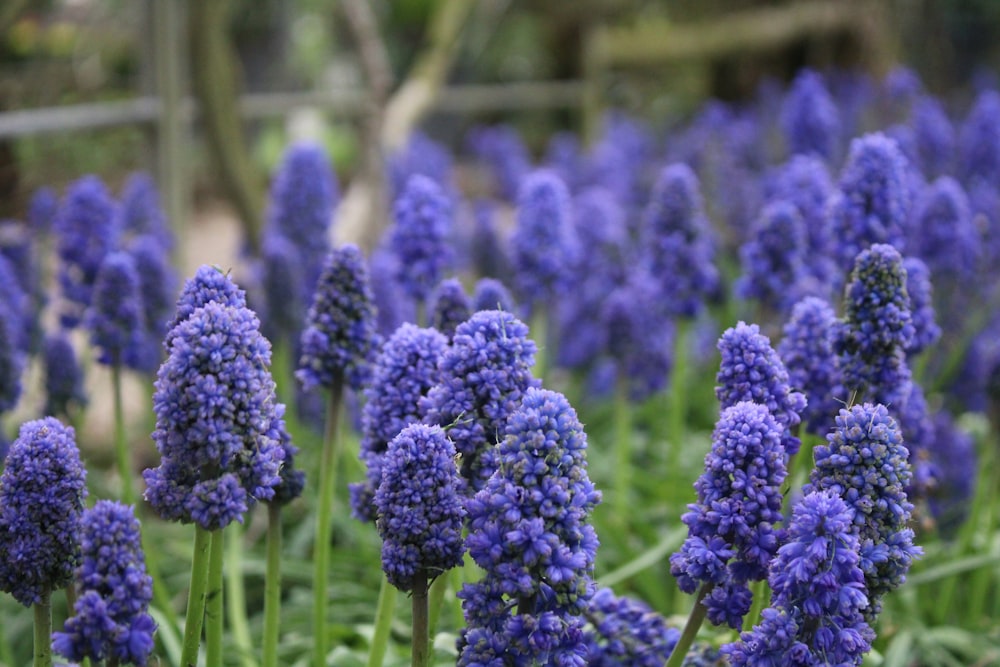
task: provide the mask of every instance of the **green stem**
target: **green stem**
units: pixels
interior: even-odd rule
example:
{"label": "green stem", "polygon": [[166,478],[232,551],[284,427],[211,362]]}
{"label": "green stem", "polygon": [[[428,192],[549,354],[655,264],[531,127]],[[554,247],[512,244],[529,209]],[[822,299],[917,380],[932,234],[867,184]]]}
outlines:
{"label": "green stem", "polygon": [[75,604],[77,600],[77,594],[74,583],[71,583],[64,588],[67,605],[68,615],[74,615]]}
{"label": "green stem", "polygon": [[424,327],[428,326],[427,321],[427,304],[425,299],[419,299],[416,301],[415,312],[416,324],[420,327]]}
{"label": "green stem", "polygon": [[[668,424],[669,469],[668,474],[678,479],[681,474],[681,452],[685,438],[687,407],[688,346],[687,341],[690,322],[684,318],[677,322],[676,329],[667,420]],[[684,486],[679,484],[664,484],[665,489]]]}
{"label": "green stem", "polygon": [[42,595],[40,601],[33,606],[34,618],[34,652],[33,667],[52,667],[51,642],[52,626],[50,592],[46,589]]}
{"label": "green stem", "polygon": [[131,464],[127,445],[121,381],[121,366],[116,355],[111,368],[113,391],[114,415],[114,443],[117,461],[118,471],[122,481],[122,501],[127,505],[135,505],[135,493],[133,484]]}
{"label": "green stem", "polygon": [[752,605],[750,611],[744,618],[742,629],[744,631],[749,631],[760,619],[761,613],[768,605],[770,601],[770,589],[766,581],[762,580],[754,583],[751,588],[753,597]]}
{"label": "green stem", "polygon": [[616,455],[616,461],[614,479],[614,491],[612,495],[617,523],[623,527],[627,524],[627,517],[629,512],[628,497],[632,482],[632,452],[631,448],[632,426],[632,418],[631,407],[628,394],[628,379],[623,368],[619,368],[617,378],[613,412],[614,432],[614,443]]}
{"label": "green stem", "polygon": [[388,647],[389,636],[395,609],[398,592],[396,588],[389,583],[385,576],[383,576],[378,597],[373,640],[366,667],[381,667]]}
{"label": "green stem", "polygon": [[707,614],[707,607],[701,603],[714,587],[714,583],[704,583],[699,589],[693,607],[680,637],[667,662],[665,667],[681,667],[686,656]]}
{"label": "green stem", "polygon": [[224,550],[224,529],[219,528],[211,532],[211,538],[207,586],[205,616],[206,665],[222,665],[222,645],[224,620],[223,611],[223,572]]}
{"label": "green stem", "polygon": [[186,618],[184,629],[184,640],[181,657],[181,667],[196,667],[197,663],[202,628],[204,620],[206,600],[205,596],[208,576],[209,550],[212,533],[197,525],[195,529],[195,540]]}
{"label": "green stem", "polygon": [[242,536],[242,524],[234,522],[225,529],[229,532],[225,555],[226,562],[224,570],[226,581],[225,603],[234,645],[244,667],[258,667],[254,656],[246,608],[245,584],[243,572],[242,553],[244,546]]}
{"label": "green stem", "polygon": [[281,506],[277,503],[268,503],[267,554],[265,584],[263,654],[262,667],[277,667],[277,649],[279,634],[281,599],[281,575],[280,571],[282,543]]}
{"label": "green stem", "polygon": [[531,320],[530,330],[533,338],[537,346],[537,350],[535,360],[535,374],[545,385],[549,352],[548,347],[547,316],[542,304],[536,303],[532,305],[534,311]]}
{"label": "green stem", "polygon": [[426,570],[422,568],[414,575],[411,597],[412,605],[412,640],[411,667],[427,667],[429,660],[428,596],[428,583]]}
{"label": "green stem", "polygon": [[448,577],[447,573],[443,573],[434,579],[429,588],[429,599],[428,603],[429,609],[428,634],[431,638],[435,637],[445,594],[448,587]]}
{"label": "green stem", "polygon": [[331,520],[336,484],[336,466],[340,444],[338,423],[343,391],[343,377],[337,377],[334,381],[330,392],[321,459],[319,504],[317,510],[316,541],[314,547],[314,599],[313,614],[314,646],[313,667],[325,667],[326,662],[327,644],[326,622],[329,560],[331,545]]}

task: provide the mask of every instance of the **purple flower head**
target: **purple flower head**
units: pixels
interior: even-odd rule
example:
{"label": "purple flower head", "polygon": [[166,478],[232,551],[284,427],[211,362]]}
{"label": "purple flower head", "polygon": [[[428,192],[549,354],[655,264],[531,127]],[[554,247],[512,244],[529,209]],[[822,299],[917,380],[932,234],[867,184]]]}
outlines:
{"label": "purple flower head", "polygon": [[642,601],[624,596],[618,598],[610,588],[600,588],[592,598],[586,615],[594,627],[587,631],[588,653],[586,663],[592,667],[617,667],[623,665],[638,667],[661,667],[669,657],[680,637],[680,630],[667,626],[666,620]]}
{"label": "purple flower head", "polygon": [[493,202],[479,200],[474,203],[473,210],[474,226],[469,243],[470,247],[470,257],[472,266],[480,276],[489,276],[499,279],[508,280],[512,274],[506,241],[498,227],[496,208]]}
{"label": "purple flower head", "polygon": [[299,497],[302,493],[305,483],[305,473],[295,467],[295,457],[299,449],[292,443],[290,435],[287,430],[284,418],[286,406],[280,403],[275,403],[275,410],[268,435],[270,439],[278,442],[283,452],[281,466],[279,474],[280,480],[274,488],[274,495],[270,502],[284,505]]}
{"label": "purple flower head", "polygon": [[25,366],[25,357],[18,345],[16,330],[20,320],[6,302],[0,301],[0,413],[12,410],[19,401],[22,391],[22,377]]}
{"label": "purple flower head", "polygon": [[572,266],[577,256],[577,241],[571,217],[572,211],[569,193],[563,181],[551,171],[537,170],[526,176],[521,185],[518,197],[517,223],[511,237],[512,257],[515,268],[515,289],[521,302],[529,306],[549,302],[551,298],[565,290]]}
{"label": "purple flower head", "polygon": [[46,337],[42,351],[44,370],[45,405],[44,414],[64,416],[69,415],[71,405],[81,407],[87,404],[88,398],[83,385],[84,377],[74,348],[69,338],[63,332],[56,332]]}
{"label": "purple flower head", "polygon": [[457,328],[450,347],[442,355],[438,365],[439,381],[421,401],[420,408],[424,413],[424,423],[445,427],[458,452],[462,456],[461,473],[470,485],[469,495],[481,489],[493,471],[492,450],[502,437],[505,421],[519,404],[526,390],[541,384],[531,373],[537,346],[528,336],[528,327],[507,311],[479,311]]}
{"label": "purple flower head", "polygon": [[114,659],[119,664],[146,665],[154,646],[153,635],[157,625],[147,612],[152,596],[152,579],[146,572],[145,559],[141,543],[140,526],[132,508],[116,501],[99,500],[92,509],[84,510],[80,523],[82,561],[77,569],[76,584],[78,598],[73,614],[66,622],[64,631],[53,633],[53,648],[56,653],[72,661]]}
{"label": "purple flower head", "polygon": [[955,129],[939,100],[931,95],[921,95],[913,104],[910,121],[913,131],[918,163],[922,172],[929,176],[939,176],[946,173],[951,173],[954,162],[956,139]]}
{"label": "purple flower head", "polygon": [[80,323],[84,311],[91,303],[93,288],[99,268],[105,257],[115,247],[120,232],[117,226],[117,206],[103,182],[97,176],[85,176],[71,185],[54,222],[59,258],[58,280],[66,303],[60,318],[63,325],[72,328]]}
{"label": "purple flower head", "polygon": [[398,261],[394,254],[384,247],[374,249],[370,259],[370,283],[376,312],[378,333],[383,337],[389,337],[403,322],[416,322],[416,308],[412,300],[407,297],[396,279]]}
{"label": "purple flower head", "polygon": [[933,436],[929,450],[930,460],[935,472],[935,486],[930,495],[929,502],[930,510],[939,531],[946,538],[952,538],[966,519],[974,496],[978,465],[974,439],[970,434],[959,427],[947,411],[941,410],[932,416]]}
{"label": "purple flower head", "polygon": [[178,277],[167,251],[157,239],[147,234],[136,238],[129,244],[128,251],[137,267],[143,314],[143,351],[138,367],[142,372],[153,373],[157,369],[162,360],[163,349],[162,344],[167,332],[167,325],[172,315],[177,295]]}
{"label": "purple flower head", "polygon": [[995,90],[985,90],[978,95],[971,110],[959,129],[958,148],[958,174],[967,188],[971,188],[975,181],[994,184],[1000,179],[1000,93]]}
{"label": "purple flower head", "polygon": [[417,176],[431,180],[443,191],[450,191],[453,167],[452,157],[447,148],[419,130],[411,134],[405,146],[390,156],[388,163],[389,179],[393,196],[399,199],[413,177]]}
{"label": "purple flower head", "polygon": [[46,186],[41,186],[34,191],[29,202],[27,214],[27,222],[33,232],[39,235],[47,234],[52,227],[58,211],[59,204],[56,192],[53,188]]}
{"label": "purple flower head", "polygon": [[797,207],[790,202],[774,201],[765,207],[753,226],[750,239],[740,248],[740,255],[743,273],[735,285],[736,294],[741,298],[758,300],[766,306],[779,312],[786,312],[804,296],[823,291],[809,268],[812,264],[804,221]]}
{"label": "purple flower head", "polygon": [[342,379],[351,389],[360,390],[367,381],[377,342],[376,313],[364,258],[356,245],[346,245],[329,253],[315,293],[301,340],[302,351],[296,376],[307,390],[315,386],[330,387]]}
{"label": "purple flower head", "polygon": [[911,68],[905,66],[897,65],[887,74],[883,82],[884,92],[891,101],[902,104],[908,104],[923,91],[923,84],[918,74]]}
{"label": "purple flower head", "polygon": [[560,131],[551,135],[548,140],[542,162],[542,166],[556,174],[567,186],[572,191],[576,191],[584,181],[583,164],[584,160],[583,151],[579,138],[573,131]]}
{"label": "purple flower head", "polygon": [[85,482],[86,472],[81,463],[73,429],[50,417],[23,423],[18,437],[10,446],[0,480],[0,590],[10,593],[24,607],[36,604],[51,591],[69,585],[80,556],[79,536],[80,521],[86,490]]}
{"label": "purple flower head", "polygon": [[591,323],[590,327],[604,334],[598,341],[604,350],[615,362],[618,379],[627,381],[630,397],[635,401],[641,401],[665,386],[673,364],[674,324],[658,303],[659,290],[656,281],[643,270],[632,271],[627,282],[610,293],[599,310],[599,329]]}
{"label": "purple flower head", "polygon": [[921,260],[915,257],[908,257],[903,260],[903,266],[906,276],[906,290],[910,298],[912,319],[914,333],[911,343],[905,350],[908,355],[918,354],[935,343],[941,335],[941,328],[937,325],[934,307],[930,273],[926,264]]}
{"label": "purple flower head", "polygon": [[381,461],[391,440],[408,425],[421,422],[424,415],[421,400],[439,380],[438,366],[440,358],[448,347],[448,339],[437,330],[404,323],[386,340],[374,362],[371,382],[365,390],[366,401],[362,410],[361,427],[360,457],[367,467],[367,478],[365,482],[351,485],[351,505],[354,516],[362,521],[373,521],[375,517],[373,498],[381,478]]}
{"label": "purple flower head", "polygon": [[452,260],[451,249],[447,242],[453,225],[451,203],[438,183],[428,177],[417,174],[409,178],[394,205],[394,225],[389,232],[389,245],[398,260],[396,278],[408,296],[418,301],[425,301],[431,291],[439,282]]}
{"label": "purple flower head", "polygon": [[216,266],[203,265],[197,269],[193,278],[186,281],[176,303],[174,316],[167,324],[168,334],[163,345],[169,350],[171,339],[170,332],[187,319],[198,309],[212,302],[236,308],[245,308],[247,305],[245,292],[234,283],[229,274]]}
{"label": "purple flower head", "polygon": [[782,498],[780,487],[787,474],[786,466],[788,458],[782,443],[782,429],[763,405],[749,402],[740,402],[723,410],[714,432],[712,448],[705,458],[705,470],[695,483],[698,499],[681,518],[689,529],[687,542],[670,559],[671,571],[682,591],[693,593],[700,583],[714,583],[721,594],[704,600],[709,609],[709,619],[716,624],[727,623],[734,628],[739,628],[750,602],[746,583],[766,578],[768,564],[778,548]]}
{"label": "purple flower head", "polygon": [[515,201],[521,182],[531,169],[531,159],[523,140],[515,129],[507,124],[477,128],[471,132],[467,141],[469,149],[488,169],[494,181],[496,190],[500,196],[509,201]]}
{"label": "purple flower head", "polygon": [[271,233],[265,241],[262,253],[261,278],[266,306],[266,320],[263,324],[265,335],[272,341],[289,340],[301,333],[305,319],[306,309],[304,287],[304,267],[299,249],[288,239],[277,233]]}
{"label": "purple flower head", "polygon": [[[459,638],[460,665],[473,664],[469,655],[477,650],[476,630],[499,632],[508,637],[507,655],[522,663],[581,665],[585,645],[581,630],[582,616],[595,589],[591,580],[598,539],[588,517],[601,498],[586,474],[586,436],[573,408],[561,394],[540,388],[527,389],[519,407],[509,417],[497,454],[499,465],[485,487],[467,502],[469,533],[467,540],[470,555],[486,574],[480,582],[466,585],[460,594],[468,625]],[[483,613],[500,604],[499,616],[483,623]]]}
{"label": "purple flower head", "polygon": [[980,260],[980,236],[972,216],[969,200],[962,186],[948,175],[937,179],[926,188],[917,202],[913,216],[914,233],[907,242],[915,254],[925,261],[935,278],[957,283],[972,278]]}
{"label": "purple flower head", "polygon": [[329,233],[339,196],[337,180],[326,152],[320,145],[301,141],[290,146],[286,151],[271,183],[268,220],[269,232],[281,234],[298,249],[303,275],[304,299],[310,298],[324,260],[330,251]]}
{"label": "purple flower head", "polygon": [[135,172],[128,177],[121,193],[120,224],[123,232],[133,236],[150,236],[156,239],[165,251],[169,251],[174,245],[174,239],[161,206],[156,184],[149,174],[142,172]]}
{"label": "purple flower head", "polygon": [[688,165],[677,163],[668,166],[661,171],[645,211],[640,237],[652,275],[660,282],[664,301],[670,313],[678,316],[691,317],[697,314],[706,298],[715,292],[719,283],[719,275],[714,263],[714,242],[710,224],[705,214],[697,177]]}
{"label": "purple flower head", "polygon": [[748,401],[766,406],[777,424],[785,431],[782,441],[788,455],[793,455],[799,450],[800,440],[791,434],[791,429],[800,423],[800,416],[806,406],[805,395],[791,388],[788,372],[780,358],[772,348],[768,337],[761,334],[758,324],[747,324],[741,321],[733,328],[727,329],[719,339],[718,348],[721,353],[720,369],[716,378],[717,386],[715,392],[722,410],[743,401]]}
{"label": "purple flower head", "polygon": [[132,256],[126,252],[116,251],[106,256],[97,275],[94,287],[92,303],[86,312],[84,324],[91,334],[91,342],[98,350],[98,361],[104,365],[137,368],[142,360],[144,342],[144,314],[138,273]]}
{"label": "purple flower head", "polygon": [[935,437],[934,428],[923,389],[919,382],[910,382],[908,396],[903,404],[895,408],[895,412],[904,442],[908,451],[911,474],[910,481],[905,490],[910,501],[925,499],[936,484],[937,472],[930,458],[930,451]]}
{"label": "purple flower head", "polygon": [[472,307],[468,296],[465,292],[461,282],[456,278],[449,278],[439,283],[430,295],[428,308],[430,325],[451,339],[458,326],[469,318],[472,313]]}
{"label": "purple flower head", "polygon": [[486,277],[477,281],[472,302],[473,312],[481,310],[500,310],[510,312],[514,311],[515,305],[513,298],[505,285],[499,280]]}
{"label": "purple flower head", "polygon": [[789,384],[806,395],[806,405],[801,415],[808,432],[815,434],[825,434],[846,397],[834,344],[838,323],[834,310],[826,301],[817,297],[806,297],[794,306],[783,330],[783,338],[775,349],[788,371]]}
{"label": "purple flower head", "polygon": [[839,183],[839,194],[832,202],[830,212],[832,233],[837,245],[834,253],[841,271],[851,266],[858,253],[873,244],[882,243],[903,247],[905,225],[910,206],[910,196],[906,160],[894,141],[880,133],[874,133],[852,140],[847,161],[841,172]]}
{"label": "purple flower head", "polygon": [[147,486],[145,497],[161,517],[169,521],[194,522],[210,532],[241,518],[255,501],[270,501],[279,482],[283,450],[275,435],[275,420],[279,418],[270,371],[270,343],[259,333],[259,322],[251,310],[211,301],[174,328],[168,357],[158,372],[153,400],[157,421],[153,437],[161,456],[160,466],[143,472]]}
{"label": "purple flower head", "polygon": [[893,246],[877,243],[858,255],[845,295],[844,320],[838,331],[835,343],[847,391],[856,393],[856,400],[870,400],[890,405],[901,404],[907,394],[910,377],[905,350],[912,345],[915,331],[912,321],[910,299],[906,289],[906,274],[900,254]]}
{"label": "purple flower head", "polygon": [[422,574],[431,579],[460,564],[465,551],[462,535],[464,513],[462,497],[458,489],[461,483],[455,464],[455,448],[441,427],[412,423],[403,429],[390,443],[381,464],[381,481],[373,499],[378,514],[377,527],[382,539],[382,567],[390,583],[402,591],[412,591],[415,577]]}
{"label": "purple flower head", "polygon": [[31,356],[38,352],[42,334],[41,314],[49,298],[41,279],[35,243],[31,231],[18,221],[0,221],[0,300],[6,301],[10,308],[17,312],[21,321],[16,333],[20,349]]}
{"label": "purple flower head", "polygon": [[34,305],[20,283],[15,265],[4,255],[0,253],[0,301],[4,302],[13,343],[18,350],[23,353],[29,352],[31,344],[32,326],[32,319],[34,315]]}
{"label": "purple flower head", "polygon": [[803,70],[796,77],[783,103],[781,111],[781,124],[789,154],[815,154],[828,161],[834,158],[839,146],[840,132],[840,114],[820,75],[812,70]]}
{"label": "purple flower head", "polygon": [[857,537],[860,548],[860,567],[864,574],[864,582],[870,604],[865,610],[865,618],[870,621],[878,615],[882,596],[902,584],[912,561],[923,552],[913,544],[913,531],[907,526],[912,508],[905,491],[911,477],[907,448],[903,445],[901,431],[884,406],[866,403],[841,410],[834,429],[827,435],[827,444],[814,448],[815,467],[803,492],[808,495],[814,491],[828,491],[839,495],[853,512],[851,532]]}
{"label": "purple flower head", "polygon": [[874,634],[862,614],[868,607],[863,575],[859,567],[858,540],[851,527],[854,512],[839,496],[829,492],[813,492],[805,496],[794,507],[788,533],[788,540],[779,550],[770,572],[769,582],[772,592],[771,606],[763,611],[761,624],[741,634],[740,641],[722,646],[722,652],[733,666],[758,665],[860,665],[864,654],[869,650]]}

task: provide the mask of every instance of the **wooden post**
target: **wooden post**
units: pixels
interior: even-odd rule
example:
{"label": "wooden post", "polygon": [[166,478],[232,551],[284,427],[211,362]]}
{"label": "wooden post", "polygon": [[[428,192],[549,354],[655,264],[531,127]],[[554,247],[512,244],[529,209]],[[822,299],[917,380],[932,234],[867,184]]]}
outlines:
{"label": "wooden post", "polygon": [[[186,161],[189,132],[188,121],[182,108],[184,87],[185,55],[187,51],[184,10],[184,0],[153,0],[152,40],[155,56],[156,89],[159,100],[156,141],[157,171],[164,210],[178,240],[175,252],[180,253],[183,246],[181,241],[187,228],[190,200],[190,190],[188,168]],[[175,260],[183,264],[184,257],[176,256]]]}

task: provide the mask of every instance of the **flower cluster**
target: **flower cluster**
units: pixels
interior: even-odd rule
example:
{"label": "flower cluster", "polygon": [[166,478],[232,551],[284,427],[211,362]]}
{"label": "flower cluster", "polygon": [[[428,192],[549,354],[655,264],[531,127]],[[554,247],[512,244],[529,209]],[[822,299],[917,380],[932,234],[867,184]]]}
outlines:
{"label": "flower cluster", "polygon": [[131,254],[117,251],[108,254],[102,263],[95,280],[92,303],[86,312],[84,324],[90,332],[93,345],[99,350],[98,361],[107,365],[118,365],[135,368],[141,364],[145,340],[144,335],[143,310],[138,271]]}
{"label": "flower cluster", "polygon": [[259,331],[259,323],[252,311],[210,301],[172,329],[169,356],[159,370],[153,400],[157,421],[153,438],[162,457],[160,466],[143,472],[147,486],[145,497],[164,520],[194,522],[210,532],[241,518],[254,502],[271,500],[278,481],[283,451],[272,430],[277,416],[273,382],[268,367],[270,363],[270,345]]}
{"label": "flower cluster", "polygon": [[827,437],[827,444],[817,446],[814,451],[815,467],[810,477],[810,483],[802,490],[807,494],[813,491],[831,491],[841,496],[853,512],[851,532],[858,537],[862,570],[869,603],[865,611],[866,619],[872,620],[880,612],[880,601],[884,594],[901,585],[913,560],[921,554],[920,548],[913,545],[913,530],[907,527],[912,507],[904,491],[911,478],[907,449],[903,444],[899,428],[884,406],[867,403],[841,410],[834,428]]}
{"label": "flower cluster", "polygon": [[726,330],[719,339],[718,348],[721,353],[720,369],[716,378],[717,386],[715,392],[722,409],[733,406],[742,401],[748,401],[764,405],[784,432],[782,443],[788,455],[793,455],[799,450],[800,440],[791,433],[791,429],[800,423],[800,416],[806,406],[805,396],[797,391],[792,391],[787,370],[779,357],[772,348],[769,339],[761,333],[758,324],[747,324],[741,321],[734,327]]}
{"label": "flower cluster", "polygon": [[178,277],[172,265],[167,249],[162,240],[148,234],[137,237],[130,242],[128,251],[138,269],[139,287],[143,312],[143,349],[137,368],[145,373],[154,373],[162,360],[162,342],[167,332],[167,326],[172,314],[172,310],[177,294]]}
{"label": "flower cluster", "polygon": [[918,354],[935,343],[941,335],[941,329],[936,322],[929,268],[925,263],[916,257],[908,257],[903,260],[903,269],[906,275],[906,291],[910,298],[911,311],[914,334],[909,345],[905,350],[907,355],[914,355]]}
{"label": "flower cluster", "polygon": [[53,634],[53,648],[55,652],[73,661],[114,659],[118,664],[146,665],[153,648],[153,634],[157,626],[147,611],[152,595],[152,579],[146,572],[139,525],[132,508],[115,501],[102,500],[83,513],[80,528],[82,560],[76,574],[78,598],[64,631]]}
{"label": "flower cluster", "polygon": [[875,636],[861,614],[868,606],[863,576],[859,567],[858,538],[852,531],[853,511],[839,496],[831,492],[818,491],[807,494],[794,507],[786,544],[781,547],[771,567],[769,582],[772,592],[771,606],[763,611],[761,623],[742,635],[738,642],[723,646],[722,651],[734,667],[749,665],[814,665],[818,664],[859,665]]}
{"label": "flower cluster", "polygon": [[314,386],[329,387],[341,380],[353,389],[360,390],[369,378],[371,361],[376,347],[376,314],[364,259],[356,245],[346,245],[331,252],[327,258],[308,314],[306,326],[301,338],[302,351],[296,376],[307,390]]}
{"label": "flower cluster", "polygon": [[86,490],[85,482],[86,472],[81,463],[74,430],[51,417],[23,423],[18,437],[9,449],[0,481],[0,589],[9,593],[21,604],[28,606],[38,603],[53,590],[66,586],[71,580],[80,555],[79,535],[80,521]]}
{"label": "flower cluster", "polygon": [[798,74],[783,102],[781,113],[781,124],[790,154],[815,154],[829,161],[834,158],[840,139],[840,121],[839,112],[819,74],[809,70],[804,70]]}
{"label": "flower cluster", "polygon": [[127,179],[122,189],[119,213],[121,217],[120,226],[123,232],[135,237],[147,236],[153,239],[166,251],[173,247],[174,240],[161,205],[155,181],[147,172],[134,172]]}
{"label": "flower cluster", "polygon": [[482,278],[476,283],[472,303],[472,311],[487,310],[499,310],[513,312],[514,308],[513,298],[506,286],[499,280],[491,278]]}
{"label": "flower cluster", "polygon": [[741,247],[740,254],[743,274],[735,284],[736,294],[743,298],[759,300],[762,304],[779,312],[787,312],[801,297],[821,291],[807,267],[811,260],[804,221],[797,207],[789,202],[777,200],[766,206],[753,226],[750,239]]}
{"label": "flower cluster", "polygon": [[479,311],[457,328],[451,345],[443,354],[438,365],[439,381],[421,401],[420,409],[424,412],[424,423],[444,426],[461,457],[461,474],[470,486],[469,495],[482,488],[494,469],[494,447],[503,436],[504,424],[529,388],[538,386],[540,382],[531,375],[536,349],[534,341],[528,339],[528,327],[507,311]]}
{"label": "flower cluster", "polygon": [[617,597],[610,588],[601,588],[592,597],[586,615],[592,626],[586,634],[588,646],[587,664],[593,667],[614,667],[627,664],[637,667],[661,667],[669,657],[680,636],[680,630],[667,626],[665,618],[640,601],[626,596]]}
{"label": "flower cluster", "polygon": [[18,315],[11,310],[5,302],[0,301],[0,412],[5,412],[14,408],[20,398],[22,390],[22,375],[25,364],[25,358],[18,344],[16,330],[20,321]]}
{"label": "flower cluster", "polygon": [[451,260],[451,251],[448,240],[452,225],[451,203],[438,183],[430,178],[418,174],[409,177],[402,192],[395,201],[394,210],[395,224],[389,232],[388,242],[398,261],[396,278],[406,294],[418,302],[425,302],[431,291],[440,281]]}
{"label": "flower cluster", "polygon": [[858,255],[845,295],[845,313],[835,341],[846,389],[857,393],[856,399],[892,405],[901,404],[909,390],[910,374],[905,351],[912,343],[915,332],[912,322],[910,299],[906,289],[906,275],[900,254],[894,247],[884,244],[875,244]]}
{"label": "flower cluster", "polygon": [[534,388],[527,390],[519,408],[507,420],[504,438],[498,449],[499,466],[484,488],[468,501],[469,536],[467,540],[470,555],[486,573],[482,581],[464,586],[460,594],[467,623],[459,638],[459,665],[489,664],[488,656],[517,664],[585,665],[586,645],[582,634],[583,618],[594,588],[591,578],[598,541],[588,516],[601,498],[586,473],[586,436],[574,410],[560,393]]}
{"label": "flower cluster", "polygon": [[709,619],[716,624],[728,623],[732,628],[739,628],[751,602],[747,582],[765,579],[768,564],[779,546],[782,496],[780,487],[786,476],[787,455],[782,444],[782,430],[764,405],[748,402],[740,402],[723,410],[713,434],[712,450],[706,455],[704,472],[695,483],[699,502],[690,505],[681,520],[688,526],[688,537],[680,551],[671,556],[671,573],[675,576],[682,591],[693,594],[700,583],[714,586],[712,594],[705,598]]}
{"label": "flower cluster", "polygon": [[464,553],[462,531],[465,512],[459,491],[460,481],[454,460],[455,454],[454,446],[440,427],[412,423],[403,429],[390,443],[381,464],[381,481],[374,496],[378,531],[382,538],[382,566],[389,582],[404,592],[411,590],[417,578],[432,579],[447,570],[461,564]]}
{"label": "flower cluster", "polygon": [[[202,265],[196,271],[195,275],[186,281],[176,302],[174,317],[168,322],[168,328],[171,332],[181,323],[187,320],[198,309],[212,302],[235,308],[245,308],[247,305],[245,292],[237,286],[226,272],[217,267],[209,265]],[[169,351],[172,335],[169,331],[163,346]]]}
{"label": "flower cluster", "polygon": [[42,352],[44,371],[45,406],[44,413],[50,415],[69,415],[70,405],[83,406],[88,400],[83,385],[83,373],[70,339],[64,333],[55,333],[45,338]]}
{"label": "flower cluster", "polygon": [[472,313],[472,307],[468,297],[460,281],[456,278],[449,278],[439,283],[430,294],[429,303],[429,324],[450,339],[459,325],[468,319]]}
{"label": "flower cluster", "polygon": [[386,340],[373,366],[372,381],[365,391],[366,400],[361,417],[361,437],[359,457],[367,468],[366,482],[350,484],[352,513],[361,521],[373,521],[375,517],[373,498],[381,479],[381,463],[390,441],[408,425],[420,422],[424,416],[420,401],[439,380],[438,363],[448,346],[447,338],[435,329],[421,328],[406,322]]}

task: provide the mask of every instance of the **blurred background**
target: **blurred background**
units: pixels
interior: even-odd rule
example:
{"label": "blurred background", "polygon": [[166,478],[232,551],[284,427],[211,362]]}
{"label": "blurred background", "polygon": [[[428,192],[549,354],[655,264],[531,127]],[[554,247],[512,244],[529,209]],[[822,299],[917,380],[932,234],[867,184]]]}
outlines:
{"label": "blurred background", "polygon": [[[782,87],[805,65],[825,71],[863,72],[879,79],[899,63],[914,68],[928,90],[963,110],[976,89],[989,86],[1000,57],[1000,3],[990,0],[648,0],[583,0],[569,3],[522,0],[405,0],[358,2],[351,0],[5,0],[0,7],[0,217],[23,218],[30,193],[44,184],[58,190],[84,173],[99,173],[115,190],[133,169],[157,173],[169,217],[176,222],[221,201],[253,235],[260,225],[270,173],[290,139],[319,138],[328,147],[342,184],[378,162],[378,155],[364,157],[364,147],[386,150],[417,126],[456,151],[469,128],[483,123],[512,122],[537,157],[551,134],[566,129],[593,136],[596,120],[606,108],[624,109],[660,128],[679,121],[710,97],[736,103]],[[414,81],[426,84],[417,95],[401,93]]]}

